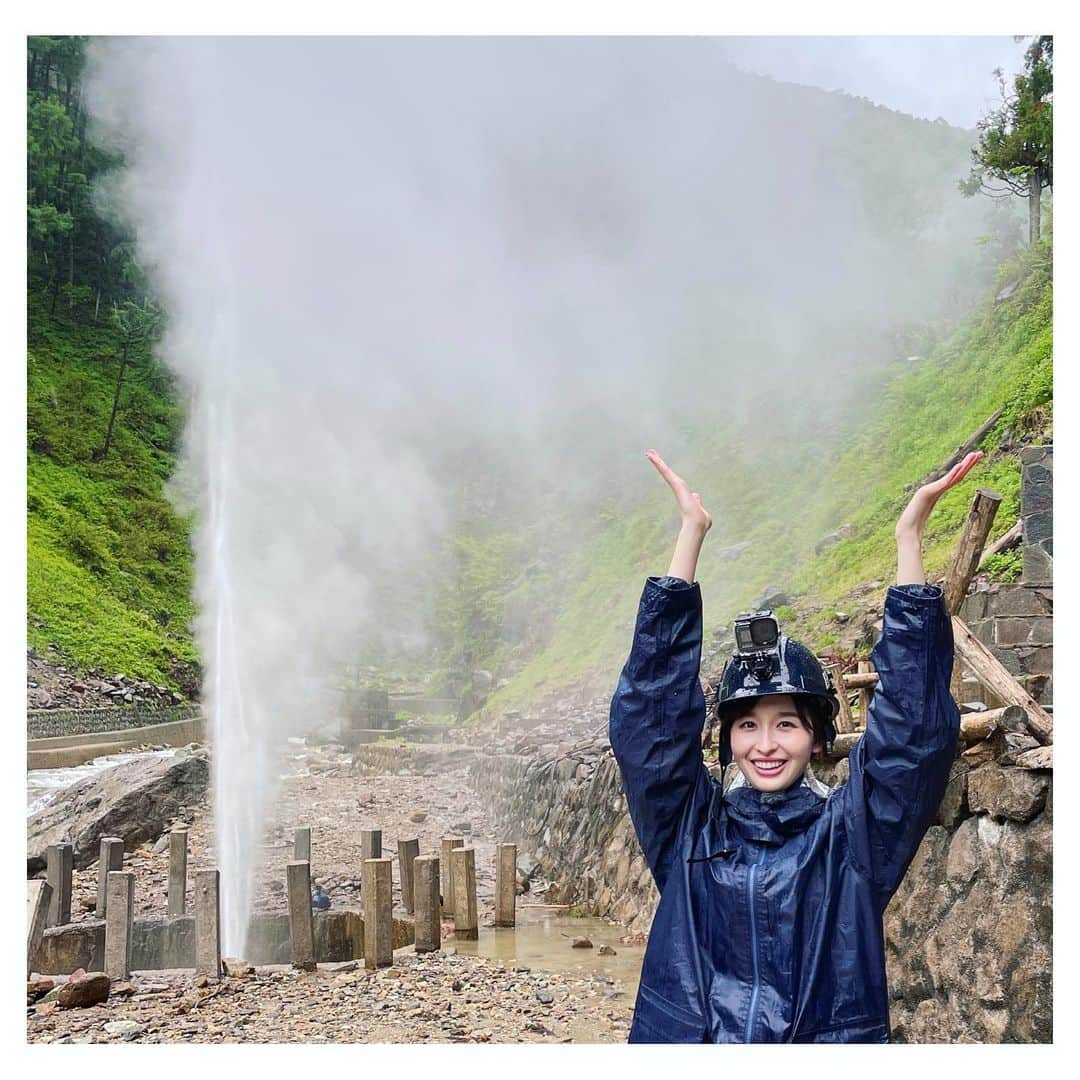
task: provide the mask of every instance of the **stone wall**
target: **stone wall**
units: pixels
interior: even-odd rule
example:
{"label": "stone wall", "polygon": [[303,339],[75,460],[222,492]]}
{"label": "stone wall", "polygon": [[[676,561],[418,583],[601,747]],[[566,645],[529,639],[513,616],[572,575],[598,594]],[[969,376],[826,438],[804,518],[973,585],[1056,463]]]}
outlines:
{"label": "stone wall", "polygon": [[199,717],[201,713],[201,706],[186,705],[159,707],[137,705],[126,707],[104,707],[73,709],[40,709],[27,711],[27,739],[33,739],[121,731],[127,729],[183,721]]}
{"label": "stone wall", "polygon": [[[901,1042],[1041,1042],[1051,1040],[1051,937],[1052,923],[1051,772],[988,763],[974,770],[958,760],[941,808],[887,912],[885,923],[894,1040]],[[581,742],[561,756],[498,754],[479,758],[469,769],[470,782],[492,805],[506,837],[539,861],[541,873],[556,884],[551,898],[621,922],[631,931],[648,931],[659,898],[628,816],[620,774],[606,739],[597,737]],[[846,775],[846,759],[816,770],[825,783],[836,784]]]}
{"label": "stone wall", "polygon": [[[1044,706],[1053,704],[1052,664],[1053,660],[1053,545],[1052,522],[1053,446],[1047,445],[1021,448],[1021,517],[1023,568],[1020,584],[978,584],[963,602],[958,614],[975,635],[1003,665]],[[972,680],[965,680],[963,700],[987,700]]]}

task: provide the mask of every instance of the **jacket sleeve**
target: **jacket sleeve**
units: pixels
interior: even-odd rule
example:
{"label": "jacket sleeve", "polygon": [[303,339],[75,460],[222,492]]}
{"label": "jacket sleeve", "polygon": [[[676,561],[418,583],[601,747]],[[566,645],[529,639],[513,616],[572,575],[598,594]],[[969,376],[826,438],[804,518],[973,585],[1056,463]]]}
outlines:
{"label": "jacket sleeve", "polygon": [[639,841],[660,892],[663,888],[677,843],[679,825],[692,800],[706,799],[711,781],[703,761],[700,738],[705,718],[705,699],[699,680],[702,634],[700,587],[672,577],[648,578],[640,602],[632,648],[612,701],[609,726],[611,744],[622,774],[630,814]]}
{"label": "jacket sleeve", "polygon": [[849,842],[849,854],[857,869],[878,887],[882,909],[898,886],[941,802],[957,750],[959,734],[959,712],[949,692],[954,646],[951,620],[938,585],[890,586],[885,602],[882,633],[871,655],[879,677],[870,706],[866,732],[849,754],[850,776],[844,787],[844,812]]}

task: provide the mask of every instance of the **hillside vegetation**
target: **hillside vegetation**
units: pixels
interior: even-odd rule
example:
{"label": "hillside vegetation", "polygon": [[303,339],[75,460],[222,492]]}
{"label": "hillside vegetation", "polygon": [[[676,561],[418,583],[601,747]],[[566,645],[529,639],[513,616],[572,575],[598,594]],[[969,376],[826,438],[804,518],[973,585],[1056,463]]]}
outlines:
{"label": "hillside vegetation", "polygon": [[[969,321],[922,359],[877,372],[860,389],[859,402],[811,454],[801,434],[776,417],[767,425],[768,449],[747,460],[738,449],[752,438],[751,425],[703,440],[675,465],[701,493],[715,520],[699,565],[706,624],[721,633],[737,612],[750,606],[767,587],[779,587],[796,599],[778,611],[786,629],[824,653],[848,654],[871,643],[851,634],[852,612],[878,611],[895,572],[894,524],[914,485],[938,467],[1000,407],[1003,413],[980,447],[988,454],[966,481],[941,499],[930,521],[924,549],[928,575],[943,574],[977,485],[991,488],[1004,496],[991,534],[995,538],[1014,524],[1019,514],[1019,445],[1049,440],[1052,420],[1052,246],[1048,239],[1000,267],[998,285]],[[524,703],[572,684],[597,690],[611,683],[627,651],[643,577],[665,572],[678,525],[668,490],[642,460],[641,485],[653,493],[629,513],[606,512],[604,525],[576,559],[548,640],[489,701],[494,708]],[[520,581],[502,597],[509,604],[523,587],[540,599],[551,583]],[[1013,579],[1019,569],[1015,556],[1002,555],[993,561],[996,575]],[[817,541],[848,523],[850,535],[817,554]],[[505,644],[486,660],[512,664],[521,654]],[[493,623],[498,621],[497,597],[479,583]],[[736,560],[717,557],[723,547],[749,542]],[[1003,283],[1021,281],[1007,301],[993,302]]]}
{"label": "hillside vegetation", "polygon": [[121,344],[114,327],[94,323],[92,307],[69,309],[65,302],[50,317],[47,294],[31,293],[27,369],[28,644],[40,655],[53,643],[73,666],[135,676],[192,692],[197,686],[196,653],[188,625],[194,612],[188,523],[177,516],[165,497],[163,485],[173,470],[183,420],[171,380],[163,369],[149,360],[129,371],[122,394],[118,420],[108,456],[98,461],[112,409]]}

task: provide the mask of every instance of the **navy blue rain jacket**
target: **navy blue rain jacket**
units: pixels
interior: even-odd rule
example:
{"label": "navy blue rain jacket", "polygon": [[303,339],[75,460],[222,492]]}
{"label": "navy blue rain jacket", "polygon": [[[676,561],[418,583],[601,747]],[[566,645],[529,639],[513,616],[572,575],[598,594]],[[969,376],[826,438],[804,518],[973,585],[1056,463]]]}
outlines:
{"label": "navy blue rain jacket", "polygon": [[866,731],[849,755],[850,778],[824,798],[804,783],[774,794],[747,785],[723,791],[704,766],[700,743],[706,708],[699,678],[702,632],[700,589],[675,577],[649,578],[642,594],[632,649],[611,704],[610,740],[622,773],[632,822],[660,894],[643,966],[629,1042],[888,1042],[889,1029],[882,917],[943,797],[959,736],[959,713],[948,691],[953,660],[952,625],[938,586],[895,585],[887,590],[882,633],[872,655],[878,676]]}

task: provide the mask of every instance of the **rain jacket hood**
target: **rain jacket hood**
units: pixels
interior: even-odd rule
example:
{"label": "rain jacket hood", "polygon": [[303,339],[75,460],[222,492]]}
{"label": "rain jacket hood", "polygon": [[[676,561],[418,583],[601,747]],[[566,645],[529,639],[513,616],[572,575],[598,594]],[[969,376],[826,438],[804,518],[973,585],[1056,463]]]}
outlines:
{"label": "rain jacket hood", "polygon": [[920,585],[893,586],[887,594],[882,634],[872,654],[878,675],[866,732],[850,753],[848,781],[831,790],[807,773],[801,782],[781,792],[762,792],[739,778],[725,792],[704,767],[699,741],[706,711],[700,682],[701,606],[699,586],[668,577],[648,579],[642,596],[633,646],[612,702],[609,737],[624,780],[631,819],[660,894],[641,977],[630,1042],[887,1042],[889,1037],[882,915],[940,804],[959,737],[959,714],[948,692],[953,656],[951,624],[939,587]]}

